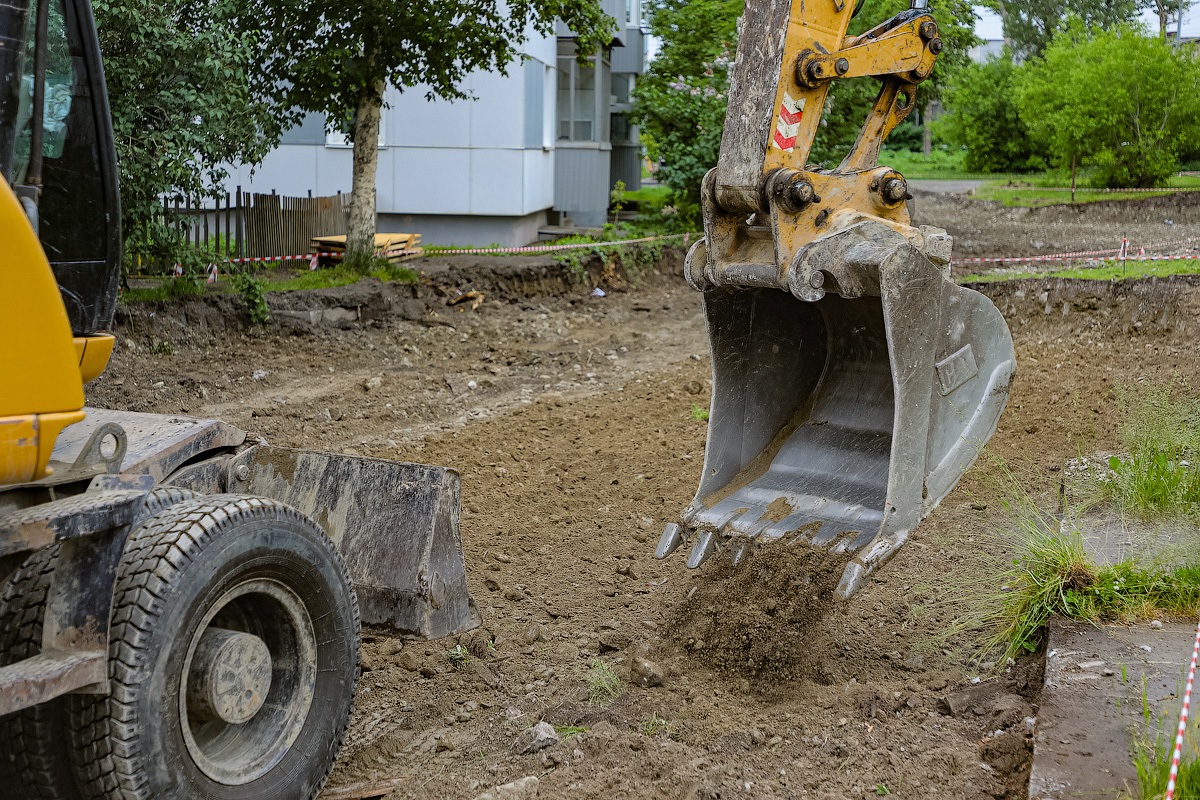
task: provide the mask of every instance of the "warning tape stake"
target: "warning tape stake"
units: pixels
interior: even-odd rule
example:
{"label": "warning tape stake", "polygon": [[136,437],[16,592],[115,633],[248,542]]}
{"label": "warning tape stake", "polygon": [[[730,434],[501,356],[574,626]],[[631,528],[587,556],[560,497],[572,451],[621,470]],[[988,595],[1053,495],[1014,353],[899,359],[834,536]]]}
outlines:
{"label": "warning tape stake", "polygon": [[1164,800],[1173,800],[1178,772],[1187,724],[1190,699],[1194,681],[1197,663],[1197,658],[1200,653],[1200,624],[1198,624],[1183,700],[1171,762],[1169,777]]}

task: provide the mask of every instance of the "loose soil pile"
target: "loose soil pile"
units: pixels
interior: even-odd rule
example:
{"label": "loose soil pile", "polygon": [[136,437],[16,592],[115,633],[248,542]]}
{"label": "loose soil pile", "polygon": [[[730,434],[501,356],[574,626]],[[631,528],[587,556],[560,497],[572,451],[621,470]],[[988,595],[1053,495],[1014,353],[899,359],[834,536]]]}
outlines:
{"label": "loose soil pile", "polygon": [[[1024,798],[1028,771],[1028,717],[1036,717],[1041,661],[1032,657],[972,686],[974,634],[949,629],[956,610],[938,602],[948,582],[980,581],[979,564],[1006,555],[993,530],[1002,522],[992,466],[973,471],[870,584],[843,606],[826,601],[842,565],[787,547],[764,548],[733,569],[723,553],[691,572],[678,554],[662,562],[651,558],[658,533],[690,502],[702,466],[706,427],[691,411],[708,403],[710,373],[699,297],[668,275],[637,291],[590,298],[582,286],[525,298],[497,288],[477,310],[457,310],[434,292],[416,321],[385,313],[338,327],[315,325],[253,329],[228,312],[221,328],[196,326],[187,308],[137,307],[124,318],[119,349],[108,372],[88,388],[90,402],[133,409],[221,417],[281,444],[456,466],[463,474],[463,538],[471,591],[480,603],[484,626],[459,640],[473,656],[465,665],[446,658],[455,641],[403,644],[367,631],[363,676],[352,729],[330,785],[408,776],[393,797],[470,799],[493,785],[537,775],[542,797],[767,798]],[[1019,369],[1009,406],[988,451],[1013,466],[1033,490],[1054,486],[1063,459],[1113,439],[1114,386],[1197,371],[1200,292],[1186,281],[1097,286],[1076,282],[1030,281],[987,287],[1014,329]],[[588,704],[595,659],[602,659],[624,679],[620,695],[604,707]],[[562,741],[535,754],[515,753],[515,736],[541,718],[559,727]]]}

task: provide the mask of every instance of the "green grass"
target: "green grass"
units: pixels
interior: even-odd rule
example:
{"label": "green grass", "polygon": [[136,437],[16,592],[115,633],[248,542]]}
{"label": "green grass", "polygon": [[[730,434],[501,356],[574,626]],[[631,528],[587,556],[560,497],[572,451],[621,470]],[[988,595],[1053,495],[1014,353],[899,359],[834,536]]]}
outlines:
{"label": "green grass", "polygon": [[691,409],[691,419],[698,421],[708,421],[710,413],[708,408],[693,403]]}
{"label": "green grass", "polygon": [[[1168,730],[1163,730],[1162,721],[1154,720],[1143,682],[1141,701],[1142,707],[1142,720],[1133,729],[1132,757],[1137,779],[1137,791],[1135,795],[1121,794],[1122,800],[1161,800],[1165,795],[1170,773],[1170,762],[1173,752],[1177,717],[1164,719],[1168,726]],[[1200,749],[1193,741],[1189,748],[1187,739],[1191,739],[1196,730],[1193,724],[1182,749],[1174,796],[1180,800],[1200,800]],[[1182,694],[1182,679],[1178,694]]]}
{"label": "green grass", "polygon": [[593,658],[589,663],[589,669],[585,679],[588,691],[590,705],[604,707],[611,703],[620,694],[622,687],[622,681],[611,665],[599,658]]}
{"label": "green grass", "polygon": [[1150,383],[1121,388],[1117,390],[1118,426],[1118,443],[1125,453],[1109,458],[1109,472],[1089,482],[1085,489],[1094,498],[1110,504],[1123,513],[1147,518],[1168,517],[1183,519],[1200,519],[1200,401],[1184,378],[1177,375],[1167,383]]}
{"label": "green grass", "polygon": [[624,199],[627,201],[650,204],[656,206],[660,206],[666,203],[669,199],[671,195],[671,189],[664,185],[657,185],[653,186],[644,186],[639,189],[624,192]]}
{"label": "green grass", "polygon": [[1128,261],[1123,264],[1118,260],[1105,260],[1102,266],[1091,268],[1074,268],[1043,272],[1017,269],[996,271],[955,277],[955,281],[961,284],[976,282],[990,282],[1031,278],[1069,278],[1093,280],[1119,280],[1128,278],[1161,277],[1168,277],[1172,275],[1183,275],[1200,274],[1200,261],[1194,260]]}
{"label": "green grass", "polygon": [[379,264],[365,274],[342,265],[303,272],[294,277],[280,280],[263,279],[264,286],[267,291],[281,291],[307,289],[327,288],[353,284],[365,277],[373,277],[385,282],[395,282],[405,284],[417,284],[420,279],[418,274],[410,268],[389,263]]}
{"label": "green grass", "polygon": [[1161,609],[1171,614],[1194,615],[1200,604],[1200,565],[1167,567],[1144,565],[1132,560],[1097,568],[1088,560],[1078,528],[1061,529],[1057,517],[1034,507],[1014,511],[1014,504],[1005,504],[1014,517],[1019,551],[1011,566],[995,580],[1010,591],[992,596],[997,608],[989,621],[992,632],[982,651],[1001,651],[1000,662],[1037,649],[1045,623],[1054,615],[1093,622],[1144,619]]}
{"label": "green grass", "polygon": [[[1072,203],[1070,193],[1058,191],[1054,192],[1039,191],[1039,187],[1070,187],[1070,176],[1057,171],[1018,176],[1008,176],[1003,180],[992,180],[976,189],[974,196],[979,199],[995,201],[1007,206],[1039,206]],[[1077,179],[1077,189],[1074,202],[1078,204],[1106,200],[1131,199],[1158,196],[1170,193],[1164,192],[1105,192],[1091,191],[1089,187],[1080,185]],[[1188,176],[1173,176],[1164,182],[1167,187],[1192,189],[1200,191],[1200,177]]]}
{"label": "green grass", "polygon": [[[338,287],[355,283],[366,277],[373,277],[385,282],[416,284],[420,279],[419,274],[410,268],[389,263],[379,265],[365,274],[341,265],[334,267],[300,272],[289,278],[267,278],[262,271],[233,274],[234,289],[245,294],[245,282],[244,275],[257,282],[262,291],[290,291]],[[148,302],[176,302],[187,297],[203,295],[209,289],[203,278],[180,277],[164,279],[158,287],[128,289],[122,293],[122,300],[127,303]],[[226,287],[231,276],[224,272],[214,287],[219,291]]]}
{"label": "green grass", "polygon": [[122,292],[121,298],[125,303],[140,302],[177,302],[186,298],[203,295],[206,290],[205,279],[189,277],[173,277],[165,279],[158,287],[128,289]]}
{"label": "green grass", "polygon": [[1160,610],[1173,615],[1193,616],[1200,607],[1200,565],[1143,564],[1135,560],[1097,567],[1088,558],[1076,520],[1070,510],[1061,520],[1023,496],[1003,502],[1008,518],[1008,535],[1015,541],[1017,552],[1010,565],[988,581],[992,586],[1008,587],[1008,591],[986,591],[980,605],[994,609],[984,614],[983,623],[992,631],[982,648],[983,653],[1000,651],[1000,662],[1036,650],[1045,624],[1054,615],[1091,622],[1128,621],[1150,617]]}
{"label": "green grass", "polygon": [[967,173],[962,165],[966,153],[960,150],[935,148],[929,157],[918,152],[903,150],[896,150],[884,148],[879,155],[879,163],[897,170],[909,179],[924,179],[955,180],[988,177]]}

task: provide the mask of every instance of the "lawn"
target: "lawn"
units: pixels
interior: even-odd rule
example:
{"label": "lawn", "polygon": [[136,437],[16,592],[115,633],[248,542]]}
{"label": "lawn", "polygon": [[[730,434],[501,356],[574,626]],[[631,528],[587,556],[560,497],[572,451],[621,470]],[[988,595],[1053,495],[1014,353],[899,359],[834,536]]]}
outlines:
{"label": "lawn", "polygon": [[1049,272],[1037,272],[1026,269],[1007,269],[978,274],[973,274],[954,278],[958,283],[989,282],[1027,278],[1074,278],[1098,280],[1116,280],[1140,277],[1200,274],[1200,260],[1185,260],[1127,261],[1124,265],[1119,261],[1114,259],[1101,262],[1102,266],[1092,267],[1062,269]]}

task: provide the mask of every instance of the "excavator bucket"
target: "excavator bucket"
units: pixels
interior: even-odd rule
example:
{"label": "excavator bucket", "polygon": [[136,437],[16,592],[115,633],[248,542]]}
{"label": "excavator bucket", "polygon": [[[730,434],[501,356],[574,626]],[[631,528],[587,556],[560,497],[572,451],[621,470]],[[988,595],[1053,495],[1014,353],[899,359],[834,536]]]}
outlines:
{"label": "excavator bucket", "polygon": [[[897,171],[877,164],[883,140],[916,107],[916,92],[944,47],[926,0],[910,0],[910,8],[856,36],[847,29],[861,3],[748,2],[740,23],[736,62],[732,65],[719,161],[702,182],[701,199],[705,237],[689,252],[684,272],[692,288],[703,292],[713,370],[713,391],[704,471],[694,501],[662,533],[656,554],[661,559],[690,541],[689,567],[697,567],[720,548],[729,548],[736,563],[756,544],[775,541],[804,544],[848,561],[834,596],[845,600],[906,541],[917,524],[949,493],[995,430],[1016,368],[1012,338],[1000,313],[986,298],[949,280],[951,240],[941,229],[910,224],[908,184]],[[834,80],[870,76],[879,81],[880,91],[850,151],[833,170],[807,162]]]}
{"label": "excavator bucket", "polygon": [[[887,226],[867,221],[811,243],[803,255],[825,286],[799,296],[773,288],[717,287],[703,292],[714,377],[704,470],[695,498],[676,524],[667,525],[656,554],[661,558],[693,538],[687,566],[696,567],[721,547],[732,548],[735,561],[756,544],[781,541],[852,555],[836,592],[841,600],[855,593],[869,573],[895,553],[921,519],[948,494],[994,432],[1015,370],[1014,344],[1002,315],[985,296],[951,282],[947,271]],[[706,262],[703,241],[689,254],[688,275]]]}

